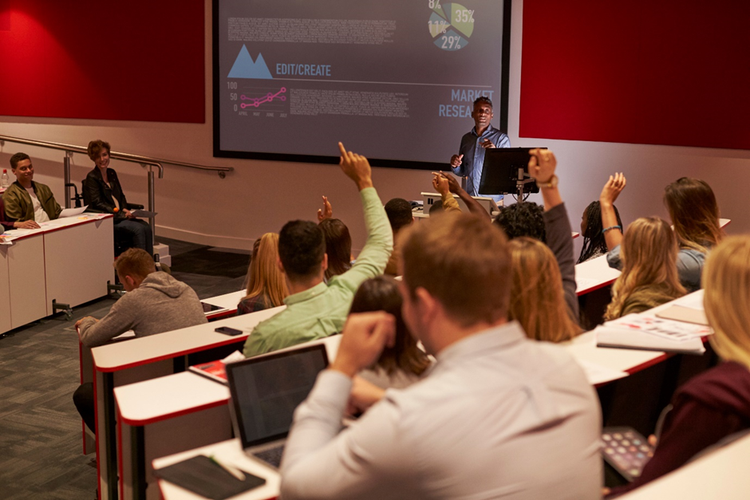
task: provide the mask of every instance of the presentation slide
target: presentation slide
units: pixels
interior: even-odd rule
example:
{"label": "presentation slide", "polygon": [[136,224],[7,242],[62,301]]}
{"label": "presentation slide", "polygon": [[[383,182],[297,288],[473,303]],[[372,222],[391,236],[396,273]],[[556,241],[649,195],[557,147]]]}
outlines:
{"label": "presentation slide", "polygon": [[319,162],[337,161],[336,141],[342,141],[349,149],[368,156],[374,165],[413,168],[443,168],[458,150],[462,135],[473,129],[472,104],[478,96],[487,96],[494,102],[493,126],[500,128],[500,117],[508,111],[500,108],[503,73],[503,0],[460,0],[461,3],[437,0],[373,0],[365,2],[346,0],[214,0],[214,147],[216,156]]}

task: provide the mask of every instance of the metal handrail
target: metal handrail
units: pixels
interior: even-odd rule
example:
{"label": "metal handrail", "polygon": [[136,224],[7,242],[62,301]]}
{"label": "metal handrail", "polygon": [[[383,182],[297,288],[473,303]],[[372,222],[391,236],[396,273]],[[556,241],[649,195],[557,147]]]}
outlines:
{"label": "metal handrail", "polygon": [[[218,173],[221,178],[225,178],[226,172],[234,171],[234,167],[227,167],[209,166],[139,155],[110,151],[110,157],[114,159],[118,159],[144,165],[151,165],[159,168],[159,178],[163,178],[163,164],[171,165],[207,171],[214,171]],[[73,152],[78,153],[87,154],[87,147],[47,141],[41,141],[15,137],[0,135],[0,146],[6,141],[15,143]]]}
{"label": "metal handrail", "polygon": [[[127,153],[110,151],[110,158],[139,164],[143,167],[148,169],[148,209],[151,213],[155,211],[154,174],[153,167],[158,168],[158,177],[163,179],[164,171],[163,163],[171,165],[208,171],[216,171],[221,179],[225,178],[227,172],[234,171],[233,167],[215,167],[155,158]],[[63,160],[65,191],[65,207],[70,209],[71,199],[71,180],[70,171],[71,167],[70,160],[73,153],[87,154],[87,147],[47,141],[43,141],[0,135],[0,146],[4,146],[6,141],[14,143],[64,151],[65,155]],[[149,217],[153,240],[155,242],[155,216]]]}

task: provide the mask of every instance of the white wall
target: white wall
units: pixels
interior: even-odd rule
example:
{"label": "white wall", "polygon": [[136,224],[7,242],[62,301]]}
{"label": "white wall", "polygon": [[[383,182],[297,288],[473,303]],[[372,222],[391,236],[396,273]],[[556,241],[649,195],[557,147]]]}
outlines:
{"label": "white wall", "polygon": [[[326,194],[334,205],[335,215],[344,219],[352,233],[355,248],[362,248],[365,237],[359,200],[353,184],[339,172],[337,166],[212,158],[211,19],[211,1],[205,0],[206,36],[205,56],[206,72],[206,124],[184,124],[0,117],[0,134],[81,145],[96,137],[109,141],[115,150],[208,165],[232,166],[236,169],[223,180],[214,174],[167,166],[164,178],[156,182],[157,234],[195,242],[234,248],[250,248],[253,240],[268,231],[278,231],[287,220],[298,218],[314,219],[321,195]],[[680,176],[694,176],[706,180],[715,190],[723,215],[733,220],[728,233],[750,232],[750,221],[744,214],[747,188],[750,184],[750,151],[546,140],[518,138],[522,20],[522,0],[515,0],[512,27],[511,87],[509,135],[514,146],[546,145],[556,153],[559,163],[560,188],[567,204],[573,225],[577,227],[582,210],[592,200],[596,199],[608,175],[616,170],[625,172],[629,184],[617,204],[626,224],[639,216],[652,215],[668,216],[661,202],[663,187]],[[421,191],[431,189],[429,172],[378,168],[374,172],[374,181],[384,202],[393,197],[416,199]],[[6,143],[0,151],[0,164],[7,166],[10,154],[22,149],[33,157],[38,180],[51,185],[58,198],[62,199],[62,153]],[[146,175],[139,166],[114,161],[113,165],[118,171],[130,201],[146,204]],[[79,182],[94,165],[83,155],[74,155],[72,178]],[[168,99],[168,89],[154,89],[165,94]],[[336,154],[336,146],[331,144],[331,154]],[[554,85],[554,75],[550,75],[550,85]],[[467,130],[473,125],[467,118]],[[686,106],[701,105],[690,101]]]}

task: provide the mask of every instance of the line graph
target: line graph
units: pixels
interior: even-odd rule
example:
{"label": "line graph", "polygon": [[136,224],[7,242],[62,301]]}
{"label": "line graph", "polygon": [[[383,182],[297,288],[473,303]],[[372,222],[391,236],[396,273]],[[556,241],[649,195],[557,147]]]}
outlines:
{"label": "line graph", "polygon": [[254,107],[257,108],[266,103],[271,103],[275,100],[286,101],[286,96],[284,95],[287,91],[286,87],[282,87],[276,92],[267,92],[266,94],[259,96],[246,95],[244,93],[240,95],[240,101],[250,101],[248,102],[242,102],[239,106],[243,109],[250,107]]}

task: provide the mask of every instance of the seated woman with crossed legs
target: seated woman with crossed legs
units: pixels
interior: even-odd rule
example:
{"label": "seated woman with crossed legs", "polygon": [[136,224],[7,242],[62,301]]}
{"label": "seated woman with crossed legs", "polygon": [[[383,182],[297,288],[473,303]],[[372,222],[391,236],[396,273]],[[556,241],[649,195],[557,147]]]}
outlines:
{"label": "seated woman with crossed legs", "polygon": [[115,237],[120,252],[132,247],[144,249],[148,254],[153,256],[153,237],[150,225],[146,222],[135,217],[132,212],[124,194],[115,170],[109,167],[110,163],[110,144],[100,140],[90,141],[87,149],[89,158],[95,163],[95,168],[85,177],[83,189],[84,201],[90,211],[114,214],[114,229]]}

